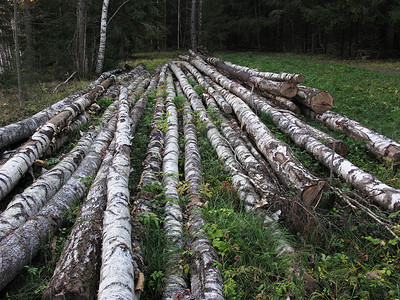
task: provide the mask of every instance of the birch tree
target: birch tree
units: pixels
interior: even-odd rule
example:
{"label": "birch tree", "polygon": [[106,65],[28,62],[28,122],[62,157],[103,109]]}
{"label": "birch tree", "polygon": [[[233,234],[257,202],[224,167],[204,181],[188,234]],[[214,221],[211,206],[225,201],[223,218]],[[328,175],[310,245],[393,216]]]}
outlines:
{"label": "birch tree", "polygon": [[103,67],[105,54],[106,40],[107,22],[107,18],[108,10],[109,0],[103,0],[102,10],[101,19],[100,34],[100,38],[98,54],[96,67],[95,72],[99,74],[102,71]]}

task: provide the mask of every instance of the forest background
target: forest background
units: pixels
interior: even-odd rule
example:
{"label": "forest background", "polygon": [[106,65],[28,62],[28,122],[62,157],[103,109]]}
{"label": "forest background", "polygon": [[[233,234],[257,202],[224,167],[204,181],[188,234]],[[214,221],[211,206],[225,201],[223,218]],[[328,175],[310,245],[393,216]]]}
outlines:
{"label": "forest background", "polygon": [[[110,2],[108,10],[106,59],[104,69],[108,69],[117,61],[129,58],[136,52],[143,51],[186,49],[194,44],[203,46],[210,50],[261,51],[313,53],[333,55],[345,58],[357,58],[370,59],[396,57],[400,57],[400,3],[396,0],[286,0],[253,0],[249,1],[235,0],[226,1],[222,0],[117,0]],[[14,71],[15,67],[15,37],[19,39],[22,69],[37,72],[51,69],[51,75],[65,79],[65,74],[77,71],[80,77],[94,72],[99,43],[102,0],[3,0],[0,5],[0,72]],[[13,34],[14,23],[17,34]]]}

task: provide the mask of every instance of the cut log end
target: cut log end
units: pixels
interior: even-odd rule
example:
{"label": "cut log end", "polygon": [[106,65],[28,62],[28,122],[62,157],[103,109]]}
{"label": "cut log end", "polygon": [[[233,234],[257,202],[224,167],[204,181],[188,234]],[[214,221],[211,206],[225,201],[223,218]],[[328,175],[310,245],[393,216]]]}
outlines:
{"label": "cut log end", "polygon": [[319,181],[315,184],[304,189],[302,193],[301,194],[301,200],[306,204],[313,207],[317,206],[323,206],[323,207],[327,206],[327,203],[320,203],[321,198],[322,200],[322,195],[328,186],[326,182],[321,180],[322,181]]}
{"label": "cut log end", "polygon": [[386,154],[383,158],[387,161],[393,163],[393,165],[400,165],[400,147],[395,145],[390,145],[387,149]]}
{"label": "cut log end", "polygon": [[324,91],[321,91],[321,92],[313,96],[311,100],[311,108],[314,112],[319,113],[323,113],[329,110],[333,106],[334,100],[333,96],[328,92]]}

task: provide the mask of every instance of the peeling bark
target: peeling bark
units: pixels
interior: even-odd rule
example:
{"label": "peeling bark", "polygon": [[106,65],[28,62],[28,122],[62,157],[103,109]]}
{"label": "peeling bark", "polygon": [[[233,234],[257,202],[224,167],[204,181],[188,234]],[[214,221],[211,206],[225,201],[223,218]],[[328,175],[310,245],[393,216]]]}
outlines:
{"label": "peeling bark", "polygon": [[70,235],[62,252],[52,277],[45,290],[42,299],[86,299],[84,300],[95,299],[97,292],[97,283],[99,275],[99,269],[101,253],[102,227],[103,212],[106,206],[107,198],[107,189],[106,182],[108,171],[111,165],[115,147],[115,143],[113,141],[103,161],[95,179],[82,206],[80,215],[77,219]]}
{"label": "peeling bark", "polygon": [[169,261],[174,263],[166,269],[165,280],[165,287],[162,299],[172,299],[179,293],[183,293],[187,286],[177,261],[178,257],[177,249],[183,249],[183,243],[182,238],[183,234],[182,213],[179,203],[179,195],[177,190],[177,186],[179,181],[179,171],[178,167],[179,147],[178,116],[176,107],[172,100],[176,96],[173,83],[172,75],[168,70],[167,77],[167,88],[166,109],[168,128],[166,132],[165,138],[163,164],[163,184],[165,191],[165,197],[167,201],[165,205],[165,211],[164,226],[166,235],[167,245],[166,249]]}
{"label": "peeling bark", "polygon": [[255,192],[254,188],[248,178],[244,173],[241,165],[237,162],[229,144],[227,142],[221,135],[216,127],[207,115],[206,110],[200,98],[190,85],[182,71],[174,64],[170,64],[170,67],[173,71],[178,79],[186,96],[189,100],[193,109],[199,116],[200,121],[206,123],[207,136],[215,150],[218,156],[224,164],[224,166],[232,175],[232,184],[236,189],[245,209],[248,210],[256,203],[260,201],[259,195]]}
{"label": "peeling bark", "polygon": [[[285,185],[295,190],[299,193],[299,197],[305,202],[309,204],[316,202],[325,186],[325,182],[311,174],[297,159],[288,145],[276,139],[273,135],[252,110],[238,97],[221,88],[220,92],[226,99],[233,109],[240,122],[256,143],[257,147],[267,159],[270,165],[274,170]],[[190,62],[199,69],[226,88],[231,90],[245,98],[250,99],[254,101],[257,97],[246,89],[234,82],[230,80],[201,61],[196,59],[191,59]]]}
{"label": "peeling bark", "polygon": [[186,69],[195,76],[200,85],[204,87],[207,92],[208,93],[212,95],[215,100],[222,109],[226,114],[230,114],[232,113],[232,109],[231,107],[225,100],[210,84],[210,79],[207,77],[203,77],[201,73],[195,68],[190,64],[186,62],[181,62]]}
{"label": "peeling bark", "polygon": [[363,140],[366,144],[366,146],[371,152],[389,162],[391,162],[395,165],[400,165],[400,143],[399,143],[373,131],[356,121],[331,111],[328,111],[323,114],[312,114],[313,118],[321,122],[331,129],[342,132],[355,140]]}
{"label": "peeling bark", "polygon": [[26,265],[30,263],[32,259],[38,252],[42,244],[46,243],[48,235],[62,224],[67,215],[67,211],[72,207],[72,205],[81,199],[88,189],[87,183],[85,179],[95,176],[102,160],[104,154],[113,136],[115,129],[116,120],[113,117],[108,124],[97,136],[88,154],[73,175],[68,181],[47,203],[38,213],[19,228],[0,241],[0,272],[2,275],[0,278],[0,290],[4,288],[23,268]]}
{"label": "peeling bark", "polygon": [[111,85],[112,81],[110,78],[102,82],[102,85],[95,88],[90,92],[76,100],[70,105],[47,122],[39,131],[35,133],[27,143],[12,157],[0,167],[0,200],[6,196],[22,177],[33,163],[36,159],[40,157],[50,144],[52,137],[70,122],[75,117],[84,111],[84,109],[90,105],[104,89]]}
{"label": "peeling bark", "polygon": [[[194,259],[191,265],[191,291],[196,299],[223,299],[223,283],[221,274],[214,262],[219,260],[218,256],[210,240],[205,233],[203,229],[204,221],[203,216],[203,201],[199,193],[202,178],[201,171],[201,157],[197,143],[197,138],[195,125],[193,121],[194,117],[191,110],[190,105],[186,100],[183,107],[183,116],[185,147],[185,163],[184,165],[185,179],[190,185],[190,202],[188,206],[189,216],[188,227]],[[178,95],[183,97],[183,93],[178,83],[177,87]]]}

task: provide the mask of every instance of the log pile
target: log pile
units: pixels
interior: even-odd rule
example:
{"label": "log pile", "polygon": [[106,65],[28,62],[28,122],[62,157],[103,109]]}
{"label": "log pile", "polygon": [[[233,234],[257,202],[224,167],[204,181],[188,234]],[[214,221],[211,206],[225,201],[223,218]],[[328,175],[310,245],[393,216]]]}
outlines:
{"label": "log pile", "polygon": [[[51,278],[43,294],[43,299],[71,298],[88,299],[139,299],[143,290],[146,259],[141,252],[141,237],[137,234],[141,215],[151,212],[156,203],[154,191],[145,191],[146,187],[156,183],[164,188],[163,219],[168,265],[164,266],[163,299],[225,299],[221,273],[215,263],[220,259],[204,229],[203,209],[205,204],[200,193],[203,180],[201,155],[197,142],[196,122],[203,124],[207,138],[232,179],[232,184],[245,211],[265,215],[265,226],[273,226],[274,237],[280,235],[279,225],[270,214],[278,208],[298,202],[305,208],[330,207],[332,199],[324,194],[331,189],[328,178],[320,178],[308,170],[296,156],[290,146],[275,136],[260,116],[264,113],[275,126],[290,138],[294,144],[312,155],[333,174],[352,186],[367,200],[391,211],[400,210],[400,190],[391,187],[356,166],[345,157],[348,150],[342,142],[308,124],[300,113],[356,140],[363,139],[371,152],[395,165],[400,163],[400,144],[376,133],[355,121],[331,111],[334,99],[328,92],[300,85],[306,78],[300,74],[262,72],[191,52],[177,61],[171,61],[151,75],[143,64],[117,77],[110,72],[103,74],[93,85],[26,120],[0,128],[0,148],[13,150],[10,157],[4,156],[0,169],[0,199],[5,203],[0,218],[0,289],[4,289],[35,256],[51,233],[65,222],[67,211],[77,202],[82,202],[82,208]],[[117,99],[105,112],[100,122],[83,135],[74,148],[50,170],[45,172],[21,192],[14,189],[36,161],[42,159],[49,147],[60,148],[63,143],[56,140],[57,134],[70,130],[74,121],[81,122],[84,111],[106,90]],[[133,194],[128,182],[130,173],[140,171],[130,168],[130,153],[136,154],[130,143],[152,98],[155,102],[149,142],[138,191]],[[189,247],[193,252],[189,273],[184,274],[180,253]],[[285,240],[277,240],[280,255],[292,254],[295,249]],[[178,188],[180,175],[188,186],[188,203],[183,202]],[[293,260],[294,276],[302,277],[304,267]],[[198,95],[191,82],[203,87],[204,94]],[[10,146],[26,138],[30,139],[14,150]],[[13,131],[27,131],[17,135]],[[293,197],[284,196],[291,191]]]}

